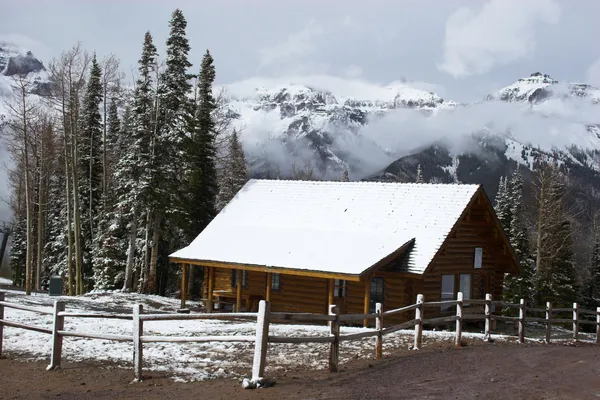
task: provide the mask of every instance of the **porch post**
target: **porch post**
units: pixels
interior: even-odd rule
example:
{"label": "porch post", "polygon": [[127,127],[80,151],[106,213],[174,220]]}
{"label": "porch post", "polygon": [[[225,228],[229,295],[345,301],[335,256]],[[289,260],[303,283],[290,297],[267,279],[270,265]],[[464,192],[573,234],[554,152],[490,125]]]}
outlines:
{"label": "porch post", "polygon": [[187,279],[187,264],[183,263],[182,266],[181,287],[181,297],[180,295],[181,303],[180,308],[183,309],[185,308],[186,299]]}
{"label": "porch post", "polygon": [[266,293],[265,297],[266,301],[270,303],[271,302],[272,282],[272,273],[268,272],[267,271],[266,278],[267,280],[266,285]]}
{"label": "porch post", "polygon": [[328,304],[327,309],[329,309],[329,306],[333,304],[334,302],[334,288],[335,280],[333,279],[329,279],[328,282]]}
{"label": "porch post", "polygon": [[237,283],[236,304],[236,311],[234,312],[240,312],[241,306],[241,299],[242,283],[243,285],[242,278],[242,270],[238,268],[237,273]]}
{"label": "porch post", "polygon": [[[368,314],[369,313],[370,299],[370,286],[371,278],[370,276],[366,279],[364,289],[364,314]],[[369,322],[367,318],[363,321],[363,325],[365,328],[368,327]]]}
{"label": "porch post", "polygon": [[208,270],[207,298],[207,305],[206,312],[208,313],[212,313],[213,311],[213,301],[214,281],[215,267],[205,267],[209,269]]}

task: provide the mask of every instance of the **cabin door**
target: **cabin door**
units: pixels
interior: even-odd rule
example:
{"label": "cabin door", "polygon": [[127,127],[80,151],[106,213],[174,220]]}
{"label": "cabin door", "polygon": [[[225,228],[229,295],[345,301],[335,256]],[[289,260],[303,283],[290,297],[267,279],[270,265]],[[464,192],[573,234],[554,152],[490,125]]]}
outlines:
{"label": "cabin door", "polygon": [[347,285],[347,281],[343,280],[335,279],[334,282],[334,291],[333,302],[338,308],[340,314],[346,313],[346,305]]}

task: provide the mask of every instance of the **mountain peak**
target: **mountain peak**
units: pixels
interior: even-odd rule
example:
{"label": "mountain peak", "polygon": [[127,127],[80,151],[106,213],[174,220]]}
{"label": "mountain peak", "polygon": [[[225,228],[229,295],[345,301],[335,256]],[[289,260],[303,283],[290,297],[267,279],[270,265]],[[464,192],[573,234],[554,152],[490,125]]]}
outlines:
{"label": "mountain peak", "polygon": [[38,73],[46,70],[42,62],[35,57],[32,52],[10,43],[2,41],[0,44],[0,75],[11,76],[19,74],[26,75],[33,73]]}

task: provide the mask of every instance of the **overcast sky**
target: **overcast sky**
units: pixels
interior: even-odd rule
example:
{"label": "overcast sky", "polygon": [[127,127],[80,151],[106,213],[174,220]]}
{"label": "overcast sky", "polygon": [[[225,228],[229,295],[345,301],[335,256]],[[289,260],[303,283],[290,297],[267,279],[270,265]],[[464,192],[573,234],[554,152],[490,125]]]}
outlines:
{"label": "overcast sky", "polygon": [[279,77],[322,74],[383,84],[404,79],[435,90],[445,98],[460,101],[478,100],[487,93],[539,70],[559,80],[586,81],[600,84],[600,26],[597,22],[600,11],[600,0],[334,0],[320,1],[232,0],[173,1],[161,0],[0,0],[0,38],[12,40],[31,48],[42,60],[47,60],[80,40],[89,49],[103,55],[112,52],[119,56],[127,72],[135,69],[145,31],[150,30],[159,49],[163,53],[170,15],[174,8],[181,7],[188,22],[188,36],[192,46],[191,59],[196,68],[205,49],[209,47],[215,58],[218,83],[230,83],[254,77]]}

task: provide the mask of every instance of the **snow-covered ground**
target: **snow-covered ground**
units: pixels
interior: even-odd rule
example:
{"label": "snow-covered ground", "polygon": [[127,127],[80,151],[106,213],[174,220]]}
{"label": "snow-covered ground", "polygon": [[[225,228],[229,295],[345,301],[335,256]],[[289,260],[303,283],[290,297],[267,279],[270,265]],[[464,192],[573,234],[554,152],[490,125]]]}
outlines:
{"label": "snow-covered ground", "polygon": [[0,285],[8,286],[12,285],[12,280],[10,279],[0,277]]}
{"label": "snow-covered ground", "polygon": [[[143,365],[144,371],[164,371],[177,380],[201,380],[215,378],[239,378],[250,373],[254,343],[223,343],[214,342],[189,344],[173,343],[144,343]],[[135,294],[113,293],[96,293],[74,298],[64,297],[50,297],[44,294],[34,294],[29,297],[18,291],[7,291],[7,300],[14,303],[51,308],[55,300],[61,299],[67,303],[66,311],[106,311],[129,314],[136,303],[144,304],[144,312],[173,312],[180,306],[177,299]],[[269,344],[267,360],[267,374],[295,370],[326,370],[329,344]],[[132,370],[133,343],[67,337],[63,343],[63,362],[92,361],[106,361]],[[227,335],[255,335],[255,324],[251,322],[203,320],[199,321],[157,321],[144,323],[144,333],[150,335],[183,336]],[[50,335],[14,328],[4,327],[4,351],[22,360],[48,360],[51,350]],[[73,331],[128,335],[132,334],[132,322],[124,320],[67,318],[64,329]],[[375,338],[367,338],[361,340],[341,343],[340,365],[357,358],[374,358]],[[308,325],[270,324],[270,334],[280,336],[328,336],[329,328],[325,326]],[[4,313],[7,320],[51,328],[52,316],[6,308]],[[384,355],[407,349],[413,343],[413,330],[404,330],[384,337]],[[454,332],[436,331],[424,331],[423,348],[434,342],[454,342]],[[342,327],[342,334],[365,331],[365,328]],[[483,334],[464,332],[463,338],[483,339]],[[496,340],[515,340],[507,336],[494,335]],[[199,304],[191,302],[190,308]]]}

